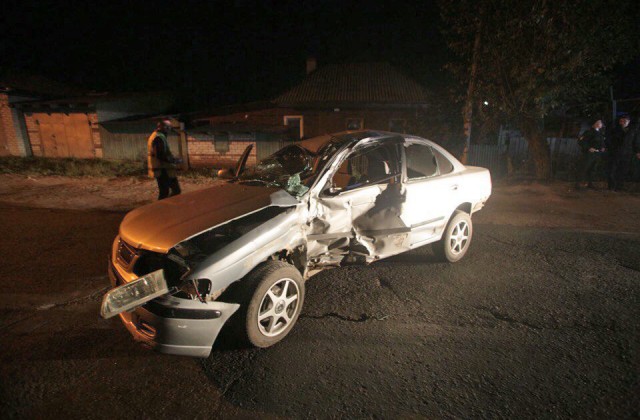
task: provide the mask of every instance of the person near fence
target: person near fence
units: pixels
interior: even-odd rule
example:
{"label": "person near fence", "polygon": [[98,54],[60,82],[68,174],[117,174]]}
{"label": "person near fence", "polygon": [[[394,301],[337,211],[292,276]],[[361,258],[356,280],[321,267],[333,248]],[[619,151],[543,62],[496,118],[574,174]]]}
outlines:
{"label": "person near fence", "polygon": [[581,153],[576,166],[576,189],[580,189],[586,180],[588,188],[595,188],[593,181],[593,175],[602,153],[606,150],[605,145],[605,140],[603,132],[603,123],[601,119],[597,119],[593,124],[591,128],[583,133],[578,139],[578,143],[581,149]]}
{"label": "person near fence", "polygon": [[162,120],[157,124],[157,128],[151,135],[148,140],[148,172],[149,176],[156,179],[159,192],[158,201],[168,197],[180,194],[181,190],[177,177],[176,170],[179,160],[173,157],[169,145],[167,136],[171,129],[171,121],[167,120]]}
{"label": "person near fence", "polygon": [[620,116],[617,126],[614,126],[606,139],[606,146],[608,153],[607,178],[608,182],[608,189],[614,191],[618,191],[623,188],[624,182],[628,177],[632,162],[635,152],[637,132],[630,125],[630,118],[627,114]]}

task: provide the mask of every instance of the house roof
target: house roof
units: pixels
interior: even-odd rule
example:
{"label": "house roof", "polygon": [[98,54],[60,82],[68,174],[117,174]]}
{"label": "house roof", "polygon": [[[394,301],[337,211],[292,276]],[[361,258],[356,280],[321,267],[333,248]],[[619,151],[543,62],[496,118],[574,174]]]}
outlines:
{"label": "house roof", "polygon": [[57,105],[57,106],[76,105],[94,105],[97,103],[103,103],[114,102],[120,100],[134,99],[150,97],[156,97],[170,94],[168,92],[158,91],[154,92],[127,92],[123,93],[115,92],[92,92],[78,96],[67,96],[43,99],[22,101],[14,104],[15,107],[30,106]]}
{"label": "house roof", "polygon": [[0,76],[0,90],[7,92],[22,94],[34,94],[40,96],[44,96],[51,97],[67,95],[77,95],[81,93],[80,88],[72,87],[66,85],[39,75],[32,75],[16,71],[5,71]]}
{"label": "house roof", "polygon": [[196,111],[182,114],[182,117],[194,121],[202,120],[212,116],[217,116],[228,115],[238,113],[248,112],[272,108],[276,106],[273,102],[267,101],[258,101],[249,103],[235,104],[215,107],[204,110]]}
{"label": "house roof", "polygon": [[388,63],[351,63],[343,64],[326,65],[311,73],[298,85],[273,100],[279,106],[329,105],[333,106],[341,104],[385,104],[412,105],[424,104],[428,102],[427,94],[424,88],[416,82],[403,74]]}

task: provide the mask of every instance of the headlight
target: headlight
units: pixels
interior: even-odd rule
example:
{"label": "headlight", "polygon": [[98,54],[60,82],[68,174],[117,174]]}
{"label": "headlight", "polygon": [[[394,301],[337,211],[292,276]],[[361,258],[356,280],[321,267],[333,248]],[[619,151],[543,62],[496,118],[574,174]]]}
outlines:
{"label": "headlight", "polygon": [[120,313],[134,308],[140,306],[149,301],[168,292],[168,288],[162,268],[121,286],[115,288],[106,293],[103,299],[101,307],[101,316],[104,318],[110,318]]}

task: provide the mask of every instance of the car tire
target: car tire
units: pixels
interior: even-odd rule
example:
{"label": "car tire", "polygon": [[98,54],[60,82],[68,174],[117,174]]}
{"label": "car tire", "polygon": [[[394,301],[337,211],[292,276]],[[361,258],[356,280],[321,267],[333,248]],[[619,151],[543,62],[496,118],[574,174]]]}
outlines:
{"label": "car tire", "polygon": [[270,347],[283,339],[291,330],[297,320],[304,302],[305,289],[303,280],[299,271],[293,265],[280,261],[269,261],[260,265],[239,282],[238,289],[243,295],[240,300],[241,307],[238,311],[235,325],[237,337],[244,343],[261,348]]}
{"label": "car tire", "polygon": [[456,262],[463,258],[469,248],[472,239],[473,229],[471,218],[469,214],[462,211],[456,210],[450,219],[443,233],[442,239],[433,245],[434,254],[441,260],[449,262]]}

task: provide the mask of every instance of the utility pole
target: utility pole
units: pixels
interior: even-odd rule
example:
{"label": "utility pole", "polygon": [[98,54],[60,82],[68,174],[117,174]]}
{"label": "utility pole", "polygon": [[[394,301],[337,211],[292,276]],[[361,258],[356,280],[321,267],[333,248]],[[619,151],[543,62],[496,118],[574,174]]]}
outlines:
{"label": "utility pole", "polygon": [[614,99],[613,86],[610,86],[610,94],[612,105],[612,124],[615,128],[616,119],[617,115],[617,101]]}
{"label": "utility pole", "polygon": [[481,2],[479,3],[480,11],[475,37],[473,49],[470,77],[467,92],[466,101],[463,110],[463,125],[465,140],[465,145],[461,159],[463,164],[468,164],[468,155],[470,147],[473,111],[473,102],[475,91],[477,75],[477,71],[481,42],[481,36],[483,25],[483,14],[484,8]]}

